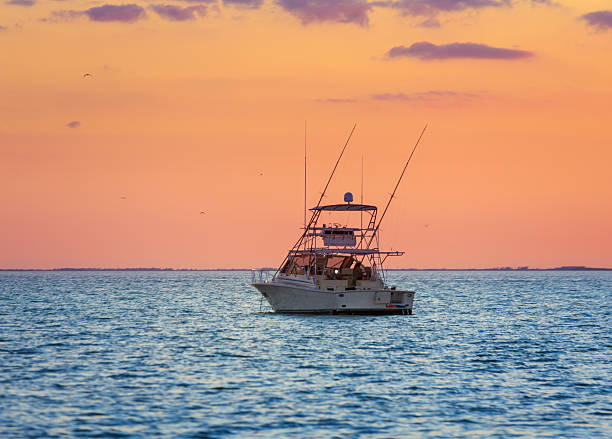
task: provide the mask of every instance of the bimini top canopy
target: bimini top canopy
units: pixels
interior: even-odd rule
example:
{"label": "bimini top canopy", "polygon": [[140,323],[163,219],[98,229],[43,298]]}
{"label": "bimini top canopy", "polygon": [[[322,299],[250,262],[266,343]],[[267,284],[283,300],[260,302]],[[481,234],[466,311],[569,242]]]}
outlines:
{"label": "bimini top canopy", "polygon": [[350,204],[338,204],[321,206],[317,206],[310,209],[312,211],[372,211],[377,210],[376,206],[360,204]]}

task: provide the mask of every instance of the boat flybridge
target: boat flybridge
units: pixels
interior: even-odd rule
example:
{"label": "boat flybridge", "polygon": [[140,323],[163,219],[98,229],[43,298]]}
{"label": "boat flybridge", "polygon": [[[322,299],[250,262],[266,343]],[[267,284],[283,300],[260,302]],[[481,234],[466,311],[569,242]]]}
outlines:
{"label": "boat flybridge", "polygon": [[[254,279],[253,286],[259,290],[275,311],[289,313],[372,314],[412,314],[414,291],[400,291],[393,287],[386,286],[383,265],[387,257],[404,255],[399,251],[380,251],[378,247],[377,206],[362,204],[352,204],[353,197],[350,192],[345,194],[345,204],[335,204],[312,207],[312,218],[298,241],[290,251],[278,270],[270,280]],[[344,223],[328,222],[326,216],[343,218]]]}

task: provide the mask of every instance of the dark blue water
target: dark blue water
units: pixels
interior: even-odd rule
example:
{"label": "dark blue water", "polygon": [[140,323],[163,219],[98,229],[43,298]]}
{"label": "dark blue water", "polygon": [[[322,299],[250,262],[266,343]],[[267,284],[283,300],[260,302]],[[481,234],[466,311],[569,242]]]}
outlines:
{"label": "dark blue water", "polygon": [[302,316],[259,313],[260,295],[248,285],[251,276],[245,272],[0,272],[0,437],[164,437],[207,438],[225,437],[384,438],[411,437],[612,437],[612,272],[394,272],[389,275],[395,285],[417,290],[413,316]]}

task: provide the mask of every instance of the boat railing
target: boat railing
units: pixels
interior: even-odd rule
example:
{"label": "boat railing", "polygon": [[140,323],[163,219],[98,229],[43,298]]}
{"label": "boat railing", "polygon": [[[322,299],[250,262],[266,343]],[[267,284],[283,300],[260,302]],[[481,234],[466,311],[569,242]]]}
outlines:
{"label": "boat railing", "polygon": [[251,272],[251,283],[262,282],[267,282],[271,279],[272,275],[272,271],[269,269],[261,268],[263,269],[252,269]]}

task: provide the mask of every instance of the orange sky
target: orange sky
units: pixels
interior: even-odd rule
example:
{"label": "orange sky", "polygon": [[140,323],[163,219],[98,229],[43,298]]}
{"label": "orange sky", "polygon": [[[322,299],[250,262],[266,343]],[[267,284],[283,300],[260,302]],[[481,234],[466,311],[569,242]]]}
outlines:
{"label": "orange sky", "polygon": [[[424,123],[430,124],[382,227],[382,247],[406,250],[406,256],[389,260],[388,267],[612,266],[612,55],[612,20],[607,21],[612,5],[609,0],[505,1],[450,0],[378,2],[378,7],[356,0],[150,1],[116,2],[8,0],[0,8],[0,268],[111,267],[231,268],[277,265],[298,236],[303,214],[303,123],[308,120],[309,206],[315,203],[353,122],[358,127],[324,201],[341,202],[343,193],[351,190],[359,200],[361,157],[365,157],[365,202],[383,206]],[[413,43],[431,42],[421,53]],[[388,55],[395,46],[402,56]]]}

